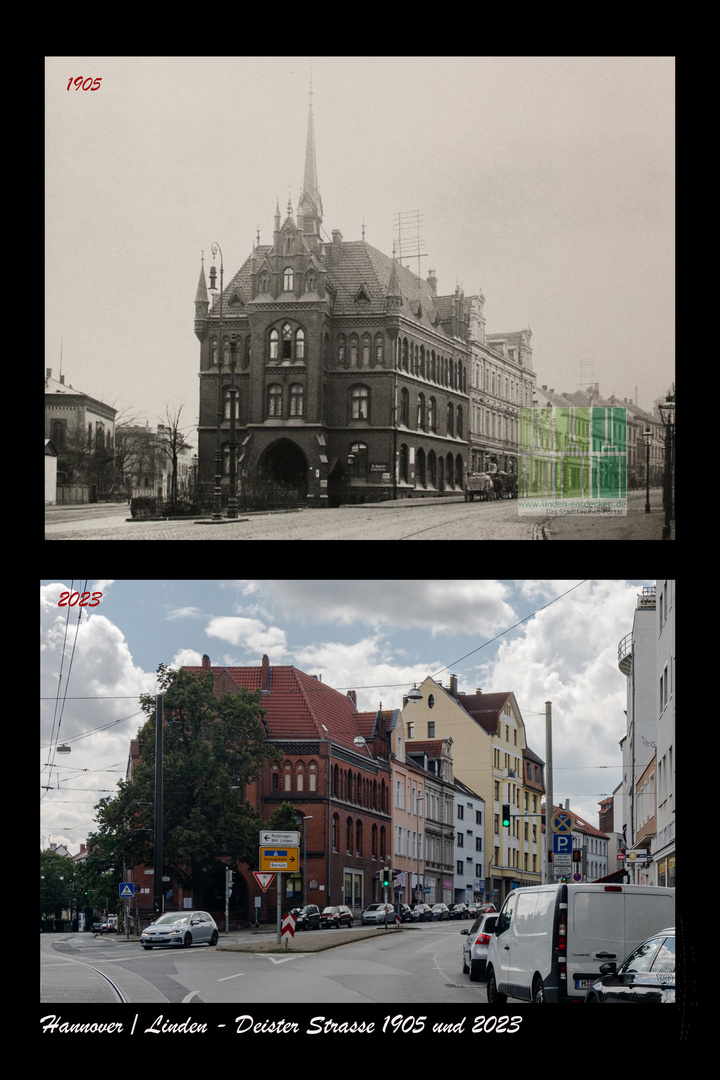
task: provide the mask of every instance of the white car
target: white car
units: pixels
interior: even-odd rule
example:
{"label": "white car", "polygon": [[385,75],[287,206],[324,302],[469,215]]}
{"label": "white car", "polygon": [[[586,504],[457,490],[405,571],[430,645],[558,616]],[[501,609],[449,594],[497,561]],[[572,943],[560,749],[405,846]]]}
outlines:
{"label": "white car", "polygon": [[394,924],[395,918],[395,913],[393,907],[388,903],[375,903],[368,906],[362,913],[362,924],[377,923],[385,923],[387,915],[387,924]]}
{"label": "white car", "polygon": [[478,981],[485,978],[488,947],[491,935],[493,934],[498,914],[490,914],[480,913],[469,930],[465,929],[460,932],[465,938],[463,945],[463,972],[469,975],[471,981]]}
{"label": "white car", "polygon": [[185,912],[168,912],[158,917],[141,935],[141,944],[144,949],[151,949],[157,945],[176,945],[188,947],[196,943],[206,943],[212,946],[217,944],[219,935],[217,925],[209,913],[201,911],[189,911]]}

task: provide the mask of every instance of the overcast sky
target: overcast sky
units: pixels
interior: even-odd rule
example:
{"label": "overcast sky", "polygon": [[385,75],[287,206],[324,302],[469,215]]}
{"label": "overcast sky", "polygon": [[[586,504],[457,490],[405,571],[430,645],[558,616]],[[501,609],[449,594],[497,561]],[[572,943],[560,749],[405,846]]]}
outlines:
{"label": "overcast sky", "polygon": [[[93,808],[102,797],[115,795],[117,781],[125,777],[130,742],[145,719],[138,706],[139,693],[155,693],[157,665],[198,665],[206,652],[214,665],[259,665],[265,652],[273,664],[293,665],[341,691],[356,689],[359,710],[401,708],[403,693],[430,674],[448,686],[450,673],[457,675],[460,692],[514,692],[526,726],[528,744],[545,760],[545,701],[553,702],[554,802],[570,800],[571,808],[597,827],[599,801],[616,788],[622,776],[619,741],[625,733],[626,680],[617,667],[618,641],[631,631],[637,595],[652,581],[411,581],[407,580],[77,581],[41,581],[41,846],[64,843],[74,855],[95,825]],[[101,600],[78,621],[78,608],[58,607],[62,591],[101,592]],[[71,753],[58,756],[55,747],[63,743],[71,746]]]}
{"label": "overcast sky", "polygon": [[[674,59],[666,57],[50,57],[46,62],[46,368],[62,369],[67,383],[153,425],[178,408],[189,431],[197,423],[199,344],[193,333],[194,300],[203,248],[207,269],[213,241],[223,250],[226,283],[248,257],[259,228],[261,243],[271,243],[276,199],[284,217],[289,197],[295,212],[303,176],[311,68],[319,182],[327,240],[336,227],[347,241],[362,239],[390,255],[395,214],[419,211],[423,217],[421,274],[436,270],[439,294],[450,294],[459,282],[468,296],[484,290],[488,333],[530,328],[538,382],[562,392],[594,380],[603,394],[638,398],[646,409],[674,380]],[[98,91],[66,89],[72,76],[101,77]]]}

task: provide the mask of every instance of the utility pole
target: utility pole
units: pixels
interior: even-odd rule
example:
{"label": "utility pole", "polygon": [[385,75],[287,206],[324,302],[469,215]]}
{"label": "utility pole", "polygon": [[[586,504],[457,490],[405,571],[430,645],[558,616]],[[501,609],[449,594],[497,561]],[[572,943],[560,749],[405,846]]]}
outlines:
{"label": "utility pole", "polygon": [[546,855],[543,879],[545,883],[552,883],[554,879],[551,867],[550,856],[551,847],[552,829],[551,825],[553,808],[552,765],[552,717],[551,713],[552,703],[548,700],[545,704],[546,712],[546,804],[545,822]]}
{"label": "utility pole", "polygon": [[163,800],[162,781],[163,729],[163,695],[159,693],[156,697],[156,737],[155,780],[155,814],[154,829],[155,833],[154,854],[154,899],[153,908],[156,919],[162,912],[164,907],[163,900]]}

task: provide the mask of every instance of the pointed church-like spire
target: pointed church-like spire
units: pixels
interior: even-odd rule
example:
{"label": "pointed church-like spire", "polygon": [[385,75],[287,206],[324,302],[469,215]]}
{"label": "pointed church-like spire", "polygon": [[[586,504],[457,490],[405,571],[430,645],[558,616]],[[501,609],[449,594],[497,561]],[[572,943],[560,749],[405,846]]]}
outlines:
{"label": "pointed church-like spire", "polygon": [[310,99],[303,185],[297,213],[298,224],[306,235],[316,237],[319,243],[320,226],[322,221],[322,202],[318,185],[314,130],[312,98],[313,93],[311,80],[309,93]]}

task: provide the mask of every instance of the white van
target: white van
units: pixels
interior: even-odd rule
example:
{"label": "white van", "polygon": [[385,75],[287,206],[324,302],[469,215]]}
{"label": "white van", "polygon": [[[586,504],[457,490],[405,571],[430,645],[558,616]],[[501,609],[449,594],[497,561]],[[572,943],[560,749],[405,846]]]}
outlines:
{"label": "white van", "polygon": [[560,884],[521,888],[510,893],[502,906],[488,948],[487,971],[487,995],[489,1003],[504,1003],[508,996],[540,1002],[584,1001],[586,991],[600,976],[600,965],[613,961],[618,964],[655,931],[675,923],[675,890],[653,886],[588,883],[584,884]]}

